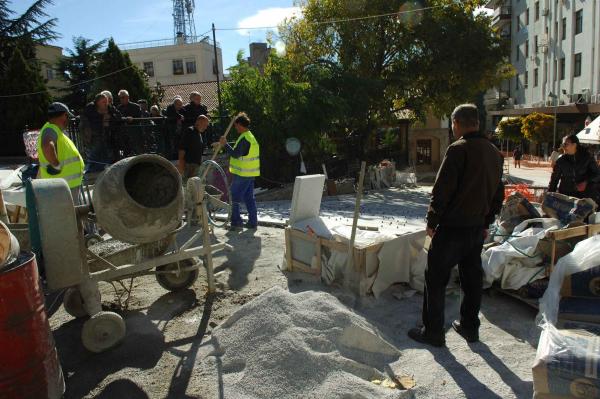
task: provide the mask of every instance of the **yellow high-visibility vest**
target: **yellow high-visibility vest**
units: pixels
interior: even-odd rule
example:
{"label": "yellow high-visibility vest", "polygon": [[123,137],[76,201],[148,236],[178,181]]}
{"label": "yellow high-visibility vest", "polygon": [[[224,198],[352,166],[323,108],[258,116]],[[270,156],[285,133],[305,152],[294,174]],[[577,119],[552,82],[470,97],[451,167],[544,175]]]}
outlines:
{"label": "yellow high-visibility vest", "polygon": [[[53,178],[63,178],[67,183],[70,188],[76,188],[80,186],[83,180],[84,162],[74,143],[62,131],[57,125],[48,122],[42,127],[37,143],[37,148],[40,165],[40,175],[42,179]],[[57,141],[56,143],[59,166],[55,168],[60,170],[60,174],[52,175],[47,172],[47,166],[50,164],[44,154],[42,146],[43,140],[43,133],[47,128],[51,128],[57,135]]]}
{"label": "yellow high-visibility vest", "polygon": [[230,165],[229,169],[232,174],[244,177],[255,177],[260,176],[260,148],[256,139],[250,131],[246,131],[240,135],[235,144],[234,149],[243,138],[250,143],[250,148],[248,154],[238,158],[230,157]]}

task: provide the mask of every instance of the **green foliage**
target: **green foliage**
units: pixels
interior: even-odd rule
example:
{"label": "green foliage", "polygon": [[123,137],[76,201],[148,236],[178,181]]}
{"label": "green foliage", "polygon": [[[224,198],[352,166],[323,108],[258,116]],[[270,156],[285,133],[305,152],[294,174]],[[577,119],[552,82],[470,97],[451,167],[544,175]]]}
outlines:
{"label": "green foliage", "polygon": [[0,91],[3,95],[7,95],[38,92],[43,92],[40,94],[30,95],[26,97],[4,98],[0,98],[0,119],[3,124],[3,132],[11,134],[20,134],[26,126],[33,128],[39,128],[45,122],[48,105],[50,101],[50,96],[47,91],[43,80],[38,70],[30,65],[25,59],[19,48],[15,48],[6,68],[4,77],[1,82]]}
{"label": "green foliage", "polygon": [[91,80],[95,78],[96,74],[96,69],[100,55],[99,51],[106,43],[106,39],[95,43],[83,37],[73,37],[73,49],[67,49],[67,55],[61,57],[57,65],[57,68],[61,75],[62,79],[66,81],[70,87],[62,90],[65,94],[62,100],[74,109],[80,110],[85,106],[87,102],[92,100],[95,93],[92,92],[92,84]]}
{"label": "green foliage", "polygon": [[303,18],[293,20],[279,30],[286,45],[287,57],[292,62],[294,78],[298,79],[309,65],[327,65],[331,73],[336,76],[336,91],[351,112],[346,116],[344,123],[349,136],[361,137],[360,149],[365,149],[368,135],[374,128],[396,122],[395,111],[409,110],[422,120],[429,109],[439,116],[449,114],[457,104],[474,100],[477,94],[497,84],[514,71],[504,62],[509,53],[507,44],[492,30],[490,18],[482,14],[475,14],[474,10],[486,2],[482,0],[469,0],[458,2],[451,0],[430,0],[426,5],[436,8],[394,16],[327,23],[314,23],[320,21],[337,21],[373,15],[389,14],[410,10],[413,3],[402,0],[354,0],[344,1],[322,0],[304,0],[296,3],[303,7]]}
{"label": "green foliage", "polygon": [[535,112],[523,118],[522,125],[522,131],[523,135],[526,139],[536,143],[552,142],[553,138],[554,120],[554,116]]}
{"label": "green foliage", "polygon": [[270,179],[289,180],[299,171],[285,149],[286,138],[297,137],[302,142],[302,153],[308,164],[319,165],[335,147],[325,134],[333,125],[340,105],[338,100],[329,90],[326,83],[328,76],[326,72],[318,68],[312,68],[305,73],[314,80],[293,81],[291,77],[292,66],[289,60],[272,53],[262,74],[238,56],[238,65],[230,69],[232,80],[223,88],[223,102],[230,115],[245,111],[252,120],[251,129],[261,144],[261,162],[265,165],[272,165],[263,169],[263,174]]}
{"label": "green foliage", "polygon": [[507,139],[512,141],[517,142],[521,141],[524,137],[522,131],[523,122],[523,118],[519,117],[511,117],[502,120],[499,122],[497,128],[498,132],[498,136],[502,139]]}
{"label": "green foliage", "polygon": [[[112,38],[109,39],[107,47],[100,57],[96,72],[99,77],[103,77],[95,81],[92,89],[93,93],[98,93],[104,90],[109,90],[115,97],[119,90],[124,89],[128,91],[132,102],[141,99],[151,100],[151,94],[144,72],[132,64],[128,54],[121,52]],[[121,72],[115,73],[117,71]]]}

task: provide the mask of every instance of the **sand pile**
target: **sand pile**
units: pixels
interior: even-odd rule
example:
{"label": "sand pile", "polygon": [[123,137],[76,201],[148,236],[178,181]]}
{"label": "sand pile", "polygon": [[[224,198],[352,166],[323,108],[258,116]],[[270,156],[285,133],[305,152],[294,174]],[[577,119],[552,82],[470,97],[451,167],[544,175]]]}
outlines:
{"label": "sand pile", "polygon": [[373,383],[375,379],[384,380],[387,376],[385,366],[399,359],[400,352],[384,339],[368,321],[352,312],[335,297],[326,293],[309,291],[297,294],[290,293],[280,288],[272,288],[259,297],[243,306],[214,331],[209,345],[214,349],[207,360],[218,368],[220,390],[226,398],[398,398],[408,397],[409,392],[379,386]]}

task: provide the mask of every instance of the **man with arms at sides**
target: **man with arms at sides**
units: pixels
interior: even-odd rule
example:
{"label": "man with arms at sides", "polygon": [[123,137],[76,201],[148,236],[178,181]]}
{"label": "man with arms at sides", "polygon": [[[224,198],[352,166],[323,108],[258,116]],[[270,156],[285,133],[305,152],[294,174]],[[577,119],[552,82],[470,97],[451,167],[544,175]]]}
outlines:
{"label": "man with arms at sides", "polygon": [[427,217],[427,233],[432,239],[428,254],[428,262],[425,274],[425,287],[422,316],[423,327],[411,329],[408,334],[413,340],[435,346],[445,346],[444,313],[446,289],[452,268],[458,264],[461,285],[464,295],[460,310],[460,320],[452,323],[453,328],[469,342],[478,342],[479,316],[482,293],[483,273],[481,262],[481,253],[484,240],[487,236],[488,228],[501,208],[504,196],[504,187],[502,181],[503,160],[499,151],[479,130],[479,115],[475,105],[464,104],[457,107],[452,114],[452,128],[456,141],[449,146],[435,181]]}

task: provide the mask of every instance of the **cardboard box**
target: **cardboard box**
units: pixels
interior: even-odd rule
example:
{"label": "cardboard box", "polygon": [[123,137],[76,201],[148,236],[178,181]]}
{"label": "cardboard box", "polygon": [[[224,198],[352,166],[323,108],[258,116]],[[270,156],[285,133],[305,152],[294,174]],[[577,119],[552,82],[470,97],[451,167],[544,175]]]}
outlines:
{"label": "cardboard box", "polygon": [[597,334],[568,330],[559,330],[560,334],[546,329],[542,332],[534,365],[532,369],[534,389],[534,398],[538,399],[579,398],[590,399],[600,397],[600,338]]}
{"label": "cardboard box", "polygon": [[584,271],[578,272],[564,277],[561,289],[561,297],[587,297],[594,298],[600,297],[600,265],[597,266]]}
{"label": "cardboard box", "polygon": [[596,298],[578,297],[561,297],[559,305],[559,310],[558,319],[584,322],[600,324],[600,297]]}

